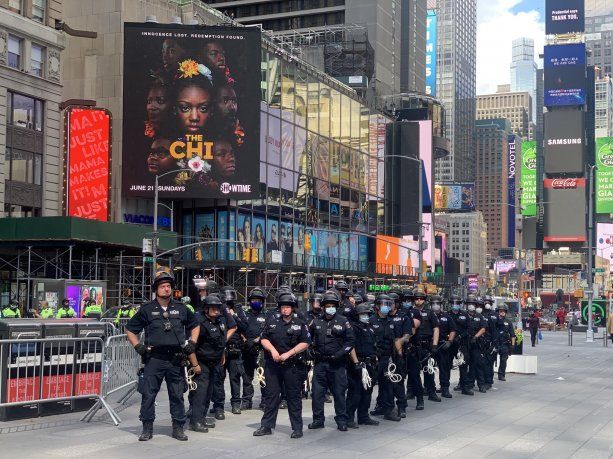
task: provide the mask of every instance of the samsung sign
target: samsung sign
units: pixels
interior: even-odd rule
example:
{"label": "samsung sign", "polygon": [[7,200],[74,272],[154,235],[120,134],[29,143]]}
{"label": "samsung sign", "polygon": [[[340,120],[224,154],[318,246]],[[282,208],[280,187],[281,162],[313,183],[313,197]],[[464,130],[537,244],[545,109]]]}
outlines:
{"label": "samsung sign", "polygon": [[551,176],[561,174],[582,174],[585,166],[585,133],[584,122],[585,116],[583,110],[558,110],[544,113],[544,173]]}
{"label": "samsung sign", "polygon": [[[130,214],[124,213],[124,222],[126,223],[148,225],[153,225],[153,216],[147,215],[134,214]],[[158,217],[158,226],[162,227],[171,228],[171,223],[170,218],[166,217]]]}

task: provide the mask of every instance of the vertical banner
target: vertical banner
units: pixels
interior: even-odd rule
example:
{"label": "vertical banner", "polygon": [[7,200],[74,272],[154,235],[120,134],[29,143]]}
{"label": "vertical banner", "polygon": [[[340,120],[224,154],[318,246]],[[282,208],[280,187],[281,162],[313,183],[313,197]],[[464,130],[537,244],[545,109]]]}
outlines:
{"label": "vertical banner", "polygon": [[507,196],[508,204],[508,247],[515,247],[515,218],[516,212],[515,203],[516,191],[515,187],[516,179],[516,136],[512,134],[508,136],[508,154],[507,158],[508,170],[508,192]]}
{"label": "vertical banner", "polygon": [[596,196],[596,213],[602,213],[609,214],[613,213],[613,138],[609,137],[596,139],[596,160],[597,168],[595,172],[596,176],[595,184]]}
{"label": "vertical banner", "polygon": [[521,200],[520,204],[521,208],[521,214],[526,217],[536,216],[536,201],[537,179],[536,172],[537,166],[536,149],[536,145],[535,141],[523,141],[521,148],[522,161],[521,172]]}
{"label": "vertical banner", "polygon": [[426,33],[426,94],[436,96],[436,84],[437,62],[437,18],[435,10],[428,10],[426,22],[427,26]]}
{"label": "vertical banner", "polygon": [[110,177],[111,113],[105,109],[93,108],[70,107],[66,110],[65,119],[65,166],[64,175],[66,179],[65,192],[65,207],[66,215],[102,221],[109,221]]}

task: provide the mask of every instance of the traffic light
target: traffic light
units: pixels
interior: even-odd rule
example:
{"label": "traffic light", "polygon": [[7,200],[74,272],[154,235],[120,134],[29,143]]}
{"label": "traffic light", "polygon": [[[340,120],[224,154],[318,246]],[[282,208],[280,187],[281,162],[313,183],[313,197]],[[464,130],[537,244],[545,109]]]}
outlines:
{"label": "traffic light", "polygon": [[242,260],[249,263],[257,263],[258,261],[258,250],[253,247],[249,247],[244,250]]}
{"label": "traffic light", "polygon": [[304,246],[306,252],[310,252],[312,247],[311,244],[311,237],[308,233],[305,237]]}

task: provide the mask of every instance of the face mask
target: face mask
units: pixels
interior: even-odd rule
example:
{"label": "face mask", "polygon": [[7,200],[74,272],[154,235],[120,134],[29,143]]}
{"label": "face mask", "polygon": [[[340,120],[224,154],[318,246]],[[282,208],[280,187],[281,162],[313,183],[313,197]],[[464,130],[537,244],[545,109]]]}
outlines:
{"label": "face mask", "polygon": [[479,307],[477,309],[476,307],[476,311],[479,315],[480,314],[483,312],[483,308]]}
{"label": "face mask", "polygon": [[389,314],[390,310],[390,307],[388,306],[382,306],[380,309],[380,313],[385,316]]}
{"label": "face mask", "polygon": [[202,300],[203,302],[206,297],[206,294],[202,295],[200,297],[201,302]]}
{"label": "face mask", "polygon": [[456,304],[452,305],[452,310],[455,311],[459,311],[460,309],[460,305]]}
{"label": "face mask", "polygon": [[468,311],[473,312],[475,311],[475,306],[471,304],[472,305],[468,305],[467,308]]}
{"label": "face mask", "polygon": [[440,312],[441,309],[441,305],[439,304],[433,304],[432,306],[432,310],[435,312]]}
{"label": "face mask", "polygon": [[325,309],[325,313],[330,316],[334,316],[336,312],[336,308],[334,307],[326,307]]}
{"label": "face mask", "polygon": [[259,311],[261,310],[263,305],[261,301],[252,301],[250,304],[251,308],[255,311]]}
{"label": "face mask", "polygon": [[410,302],[403,302],[402,305],[403,308],[406,309],[411,309],[412,307],[412,303]]}
{"label": "face mask", "polygon": [[487,310],[491,310],[491,305],[489,304],[485,304],[485,309]]}
{"label": "face mask", "polygon": [[368,323],[369,321],[369,315],[365,314],[361,315],[359,317],[360,322],[364,323]]}

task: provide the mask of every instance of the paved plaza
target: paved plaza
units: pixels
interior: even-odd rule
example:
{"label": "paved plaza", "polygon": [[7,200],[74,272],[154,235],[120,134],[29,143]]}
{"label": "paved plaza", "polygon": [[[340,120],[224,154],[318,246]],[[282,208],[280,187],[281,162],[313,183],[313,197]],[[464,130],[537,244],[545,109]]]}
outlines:
{"label": "paved plaza", "polygon": [[[584,334],[575,334],[574,347],[568,347],[566,332],[544,333],[544,340],[535,348],[525,347],[526,354],[538,355],[538,375],[508,375],[506,382],[496,382],[494,389],[485,394],[476,393],[474,397],[455,394],[453,399],[437,403],[426,401],[426,411],[416,412],[413,401],[409,401],[408,418],[398,423],[384,421],[377,427],[364,427],[344,433],[335,430],[332,405],[326,404],[327,428],[310,432],[305,426],[311,419],[310,399],[304,402],[305,437],[291,441],[287,411],[281,410],[277,429],[271,437],[254,438],[251,433],[259,426],[261,411],[247,411],[240,415],[230,415],[207,434],[188,432],[189,442],[179,442],[171,438],[167,398],[164,391],[159,398],[154,439],[146,443],[136,441],[141,427],[138,418],[139,399],[135,396],[125,408],[118,410],[123,422],[116,428],[102,412],[89,424],[80,422],[80,413],[21,421],[0,423],[0,457],[12,458],[16,457],[159,458],[182,457],[207,458],[297,458],[319,457],[352,458],[357,456],[385,458],[407,457],[502,458],[538,457],[543,458],[607,458],[613,455],[613,347],[604,348],[601,340],[587,346]],[[457,381],[457,370],[452,377]]]}

